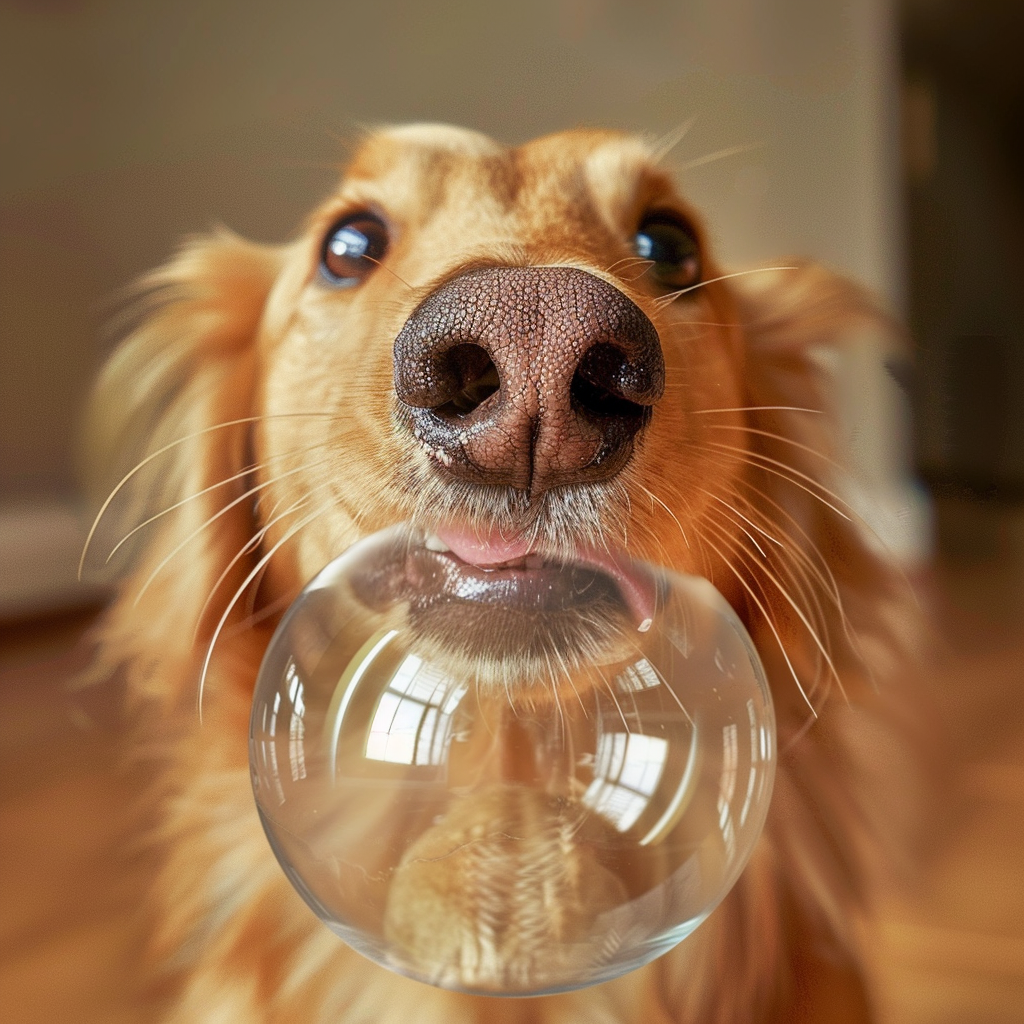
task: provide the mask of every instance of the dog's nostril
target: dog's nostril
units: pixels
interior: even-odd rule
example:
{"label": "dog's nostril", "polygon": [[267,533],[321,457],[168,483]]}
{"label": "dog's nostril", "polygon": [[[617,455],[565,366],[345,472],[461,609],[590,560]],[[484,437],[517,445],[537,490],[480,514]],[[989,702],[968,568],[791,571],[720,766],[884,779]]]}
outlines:
{"label": "dog's nostril", "polygon": [[454,346],[443,354],[444,375],[451,383],[451,393],[447,400],[434,408],[434,413],[446,418],[463,418],[475,410],[501,387],[497,368],[484,348],[475,344],[468,343]]}
{"label": "dog's nostril", "polygon": [[637,428],[647,419],[650,409],[644,400],[653,389],[643,368],[632,364],[621,350],[611,344],[597,344],[585,353],[576,370],[570,385],[570,394],[573,405],[579,410],[594,419],[605,420],[614,418],[635,421]]}
{"label": "dog's nostril", "polygon": [[615,418],[637,420],[639,425],[649,413],[649,409],[614,394],[602,386],[591,383],[577,373],[571,387],[573,403],[576,407],[595,419],[604,420]]}

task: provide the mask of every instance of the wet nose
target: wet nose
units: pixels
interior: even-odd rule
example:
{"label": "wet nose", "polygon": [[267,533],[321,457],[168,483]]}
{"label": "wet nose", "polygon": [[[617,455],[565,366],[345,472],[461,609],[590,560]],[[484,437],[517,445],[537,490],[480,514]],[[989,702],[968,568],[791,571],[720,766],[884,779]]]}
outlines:
{"label": "wet nose", "polygon": [[615,287],[585,271],[567,267],[500,267],[467,272],[436,289],[412,314],[394,342],[394,378],[397,397],[407,410],[413,431],[428,453],[454,477],[481,484],[509,486],[535,495],[556,486],[599,481],[614,476],[630,459],[636,438],[664,391],[664,361],[656,329],[640,308]]}

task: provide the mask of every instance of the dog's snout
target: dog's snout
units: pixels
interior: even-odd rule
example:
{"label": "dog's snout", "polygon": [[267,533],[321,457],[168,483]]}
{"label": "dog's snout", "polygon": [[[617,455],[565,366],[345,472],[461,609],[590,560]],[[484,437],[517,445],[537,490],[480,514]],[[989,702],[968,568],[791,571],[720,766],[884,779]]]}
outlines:
{"label": "dog's snout", "polygon": [[413,312],[394,343],[395,394],[407,409],[414,432],[431,455],[457,477],[484,484],[500,484],[535,493],[560,485],[604,480],[618,472],[631,456],[638,431],[645,425],[664,389],[664,361],[656,329],[641,309],[617,288],[580,269],[564,267],[502,267],[468,272],[437,289]]}

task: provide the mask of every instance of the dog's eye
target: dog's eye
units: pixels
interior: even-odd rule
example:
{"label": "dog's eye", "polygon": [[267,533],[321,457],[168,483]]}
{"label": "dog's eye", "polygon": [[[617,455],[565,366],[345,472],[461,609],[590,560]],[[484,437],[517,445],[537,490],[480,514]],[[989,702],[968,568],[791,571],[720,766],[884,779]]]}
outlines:
{"label": "dog's eye", "polygon": [[327,236],[322,255],[321,268],[324,276],[333,286],[350,287],[359,283],[375,268],[376,264],[385,254],[388,243],[387,229],[379,219],[369,214],[363,213],[348,217],[334,226]]}
{"label": "dog's eye", "polygon": [[692,230],[677,218],[669,214],[651,214],[643,220],[634,239],[634,250],[640,258],[653,261],[652,273],[659,283],[673,289],[687,288],[700,283],[702,269],[698,243]]}

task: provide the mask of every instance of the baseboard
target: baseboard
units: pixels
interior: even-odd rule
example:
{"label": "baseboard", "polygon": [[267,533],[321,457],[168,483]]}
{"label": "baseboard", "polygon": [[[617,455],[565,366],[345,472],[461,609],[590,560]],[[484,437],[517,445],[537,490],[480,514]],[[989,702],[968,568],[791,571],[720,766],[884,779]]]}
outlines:
{"label": "baseboard", "polygon": [[0,620],[20,619],[60,612],[97,603],[105,598],[106,590],[101,584],[79,582],[77,576],[78,564],[87,530],[83,513],[73,500],[48,498],[0,501]]}

